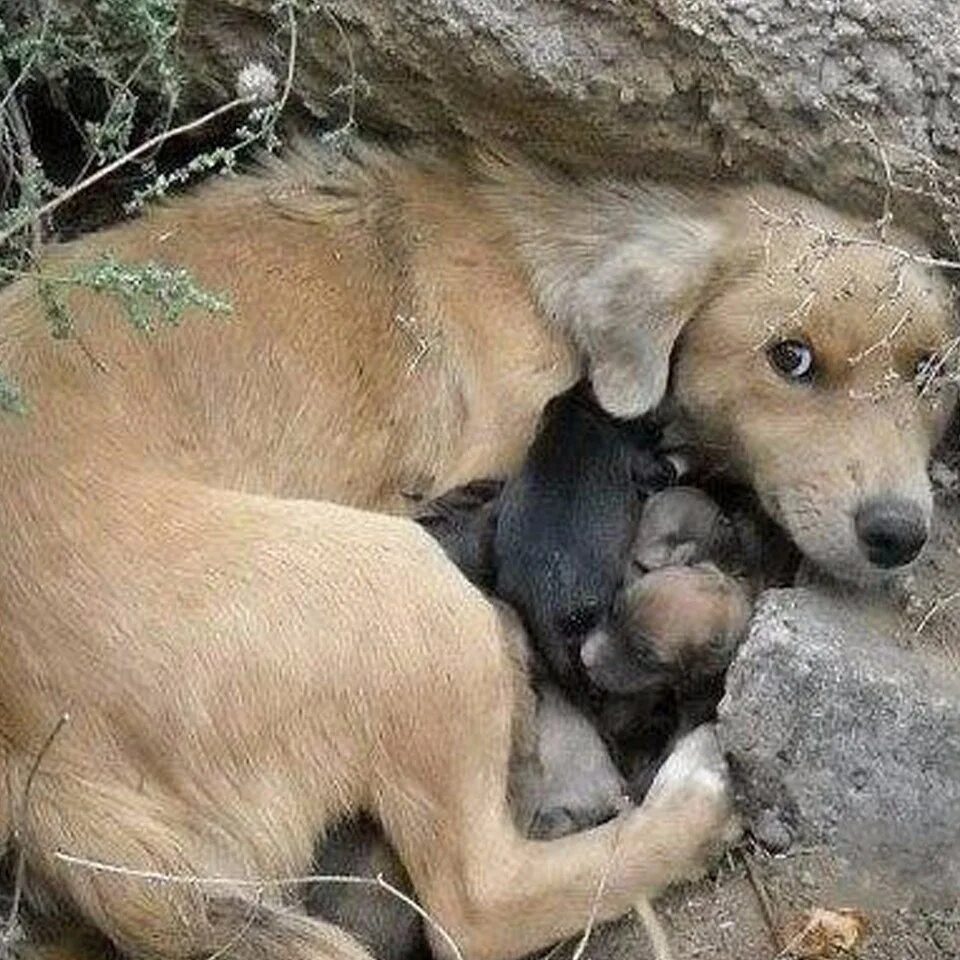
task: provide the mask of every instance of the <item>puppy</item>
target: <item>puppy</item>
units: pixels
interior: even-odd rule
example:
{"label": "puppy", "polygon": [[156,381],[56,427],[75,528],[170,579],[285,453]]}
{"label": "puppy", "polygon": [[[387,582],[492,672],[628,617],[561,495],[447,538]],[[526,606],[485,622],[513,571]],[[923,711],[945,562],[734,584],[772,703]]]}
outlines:
{"label": "puppy", "polygon": [[740,549],[732,525],[715,500],[702,490],[695,487],[683,486],[655,493],[644,503],[641,523],[631,551],[633,564],[644,570],[650,570],[671,565],[689,565],[713,559],[723,558],[729,564],[729,556]]}
{"label": "puppy", "polygon": [[759,564],[769,547],[745,505],[734,520],[704,491],[693,487],[675,487],[652,495],[645,503],[624,585],[618,596],[609,629],[594,632],[582,646],[581,657],[591,686],[602,693],[593,695],[594,722],[627,779],[629,797],[641,799],[676,737],[712,718],[723,691],[723,676],[747,628],[753,596],[764,586],[772,585],[770,569]]}
{"label": "puppy", "polygon": [[654,494],[645,501],[637,537],[632,548],[631,559],[635,567],[647,571],[670,565],[687,565],[709,561],[739,579],[753,596],[766,587],[789,585],[799,565],[800,554],[782,530],[764,514],[755,495],[745,488],[701,477],[704,487],[678,486]]}
{"label": "puppy", "polygon": [[[447,495],[425,509],[422,519],[454,560],[484,571],[479,583],[496,594],[503,582],[520,582],[524,588],[511,595],[528,625],[538,685],[548,716],[558,696],[551,686],[557,682],[590,717],[627,780],[631,797],[642,797],[669,745],[678,735],[711,718],[722,693],[722,677],[747,626],[751,594],[743,582],[714,565],[744,575],[751,563],[744,546],[755,547],[755,531],[743,520],[735,526],[707,494],[693,487],[673,487],[645,498],[638,528],[634,521],[643,488],[621,484],[619,500],[611,496],[610,465],[642,451],[644,465],[662,463],[650,435],[642,448],[612,430],[605,438],[607,445],[590,446],[596,432],[582,405],[583,396],[567,394],[549,404],[520,474],[502,487],[482,483]],[[580,823],[610,815],[624,790],[618,782],[591,811],[573,815],[559,795],[547,818],[556,823]],[[580,630],[557,631],[570,602],[604,583],[606,606],[598,606]],[[570,793],[582,789],[569,758],[556,764],[557,778],[569,777]],[[519,529],[526,535],[503,537],[499,528],[510,492],[510,534]],[[634,540],[625,551],[622,538],[632,533]],[[610,784],[609,778],[596,776],[596,783]],[[576,735],[564,730],[557,738]]]}
{"label": "puppy", "polygon": [[548,402],[522,468],[506,482],[492,516],[495,520],[492,541],[493,593],[519,611],[532,641],[555,680],[573,693],[581,686],[580,648],[586,635],[604,623],[623,578],[626,561],[636,533],[643,498],[676,479],[673,464],[656,454],[657,430],[647,421],[618,421],[600,409],[584,383]]}
{"label": "puppy", "polygon": [[703,678],[718,677],[725,671],[749,621],[750,605],[745,587],[710,563],[701,563],[690,566],[664,566],[650,573],[629,575],[618,596],[609,631],[594,631],[583,644],[580,655],[590,681],[600,689],[613,694],[638,694],[665,683],[682,691],[695,689]]}
{"label": "puppy", "polygon": [[748,625],[751,607],[746,589],[737,580],[707,562],[690,566],[665,566],[647,574],[632,572],[618,598],[610,628],[590,634],[580,653],[592,689],[591,706],[595,724],[627,782],[627,794],[633,799],[642,798],[659,766],[678,736],[715,717],[715,708],[723,693],[723,678]]}

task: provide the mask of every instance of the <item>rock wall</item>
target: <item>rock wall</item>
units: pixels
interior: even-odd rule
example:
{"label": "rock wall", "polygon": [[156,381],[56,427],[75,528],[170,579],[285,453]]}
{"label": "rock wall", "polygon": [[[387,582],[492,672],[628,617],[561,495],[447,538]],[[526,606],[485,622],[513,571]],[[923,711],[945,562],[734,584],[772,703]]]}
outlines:
{"label": "rock wall", "polygon": [[[515,143],[544,158],[576,168],[624,169],[658,177],[768,177],[810,191],[832,202],[881,213],[889,192],[898,220],[937,238],[946,253],[953,248],[936,206],[955,218],[960,206],[960,4],[928,0],[326,0],[320,11],[299,21],[296,93],[311,114],[333,124],[343,121],[352,77],[359,123],[366,131],[435,135],[444,132]],[[221,97],[231,91],[237,68],[252,57],[282,67],[287,40],[269,14],[270,0],[189,0],[184,36],[197,90]]]}
{"label": "rock wall", "polygon": [[872,627],[864,598],[837,598],[812,590],[768,591],[757,609],[749,637],[728,677],[727,694],[721,706],[721,737],[739,783],[741,806],[760,842],[782,852],[794,843],[826,845],[850,864],[866,886],[881,887],[902,907],[923,904],[935,909],[956,905],[960,884],[960,673],[943,670],[943,664],[893,643],[887,629]]}

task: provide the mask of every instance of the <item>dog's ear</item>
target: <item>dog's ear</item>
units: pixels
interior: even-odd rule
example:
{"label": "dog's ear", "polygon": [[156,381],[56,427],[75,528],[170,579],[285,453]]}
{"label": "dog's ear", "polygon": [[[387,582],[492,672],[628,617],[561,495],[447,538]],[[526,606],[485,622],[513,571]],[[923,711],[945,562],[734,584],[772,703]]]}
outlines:
{"label": "dog's ear", "polygon": [[644,264],[639,264],[616,277],[607,277],[599,282],[586,276],[581,280],[583,293],[595,286],[584,313],[569,318],[574,338],[586,359],[588,376],[598,402],[609,414],[626,419],[638,417],[656,407],[666,392],[672,348],[691,312],[685,304],[665,295],[662,284],[655,288],[656,281]]}
{"label": "dog's ear", "polygon": [[659,207],[657,216],[646,216],[635,226],[632,236],[606,246],[589,271],[570,281],[576,285],[576,295],[569,300],[580,305],[576,315],[568,315],[571,333],[584,354],[592,387],[600,405],[615,417],[635,418],[657,407],[666,392],[672,349],[683,327],[697,309],[720,257],[723,230],[720,222],[685,215],[672,204]]}
{"label": "dog's ear", "polygon": [[634,418],[656,407],[666,390],[672,347],[714,273],[722,251],[728,247],[722,198],[703,191],[689,194],[665,185],[607,180],[575,180],[511,154],[489,152],[474,158],[483,196],[506,221],[545,316],[566,331],[583,354],[594,393],[603,408],[617,417]]}

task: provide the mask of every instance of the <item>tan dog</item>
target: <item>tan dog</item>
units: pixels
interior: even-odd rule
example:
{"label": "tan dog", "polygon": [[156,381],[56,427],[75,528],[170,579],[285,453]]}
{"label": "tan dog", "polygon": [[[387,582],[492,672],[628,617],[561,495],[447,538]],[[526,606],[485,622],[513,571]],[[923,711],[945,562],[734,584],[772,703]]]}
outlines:
{"label": "tan dog", "polygon": [[[6,519],[0,545],[0,718],[9,814],[32,879],[136,956],[197,956],[227,948],[237,957],[358,957],[359,948],[334,929],[276,906],[272,888],[151,881],[80,867],[60,853],[166,874],[262,878],[305,872],[316,835],[337,815],[365,808],[381,819],[423,902],[471,958],[517,956],[581,928],[595,903],[602,919],[700,865],[704,850],[725,834],[730,808],[708,734],[698,733],[667,766],[644,807],[596,830],[544,844],[523,839],[511,823],[504,796],[512,734],[523,725],[524,687],[498,615],[412,522],[314,501],[316,497],[390,510],[475,477],[501,474],[518,464],[544,400],[573,382],[585,358],[599,399],[617,414],[636,414],[661,398],[672,342],[687,322],[674,385],[680,406],[722,464],[751,481],[810,556],[851,577],[870,573],[858,511],[885,499],[873,537],[903,557],[930,523],[925,467],[938,415],[912,381],[917,362],[946,348],[950,332],[945,287],[924,267],[875,246],[823,244],[790,211],[843,234],[872,236],[865,226],[772,187],[695,201],[659,188],[616,184],[571,185],[521,166],[491,165],[473,174],[456,165],[364,152],[358,159],[295,159],[264,178],[225,182],[51,254],[43,268],[53,278],[100,254],[185,264],[207,288],[228,293],[235,311],[227,322],[199,317],[146,341],[130,330],[110,297],[77,291],[68,297],[80,338],[52,340],[32,281],[0,295],[0,370],[23,384],[29,413],[0,419],[0,498]],[[64,712],[71,718],[44,753],[43,744]]]}

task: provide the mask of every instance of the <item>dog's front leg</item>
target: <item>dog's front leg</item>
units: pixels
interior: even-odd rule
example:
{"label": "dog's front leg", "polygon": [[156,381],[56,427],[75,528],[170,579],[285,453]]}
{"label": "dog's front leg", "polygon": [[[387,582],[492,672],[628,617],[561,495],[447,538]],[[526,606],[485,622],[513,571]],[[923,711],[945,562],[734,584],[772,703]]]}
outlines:
{"label": "dog's front leg", "polygon": [[[506,801],[510,747],[514,729],[515,666],[487,616],[476,619],[469,648],[451,642],[435,644],[432,668],[445,678],[443,692],[419,703],[417,722],[404,728],[402,742],[387,743],[392,767],[380,786],[378,816],[408,870],[425,909],[450,936],[466,960],[502,960],[523,955],[581,931],[592,917],[599,921],[623,914],[641,897],[650,897],[671,882],[700,873],[708,855],[730,838],[734,820],[723,762],[712,730],[701,728],[685,740],[662,770],[648,801],[602,826],[561,839],[545,841],[527,839],[517,828]],[[448,940],[432,930],[434,948],[442,954],[453,954]],[[470,614],[462,608],[461,632]]]}

